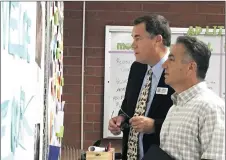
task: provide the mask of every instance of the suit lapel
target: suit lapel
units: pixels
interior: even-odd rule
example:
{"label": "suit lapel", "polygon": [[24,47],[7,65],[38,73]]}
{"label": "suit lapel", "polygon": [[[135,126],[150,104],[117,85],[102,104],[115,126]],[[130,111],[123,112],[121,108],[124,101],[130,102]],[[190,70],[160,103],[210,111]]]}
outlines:
{"label": "suit lapel", "polygon": [[147,70],[147,65],[143,64],[139,64],[136,69],[137,71],[133,73],[136,73],[136,75],[134,75],[134,79],[132,80],[134,80],[132,88],[133,86],[134,90],[133,88],[133,95],[132,93],[133,97],[129,100],[131,100],[133,109],[130,111],[133,111],[132,116],[134,113],[135,109],[138,99],[142,84]]}
{"label": "suit lapel", "polygon": [[[157,95],[155,90],[155,94],[153,98],[153,99],[149,113],[149,114],[154,112],[159,105],[160,105],[162,101],[159,99],[163,96],[159,94],[158,93]],[[167,86],[167,88],[169,87],[165,84],[164,71],[163,71],[160,79],[156,89],[159,87],[163,87],[166,88]]]}

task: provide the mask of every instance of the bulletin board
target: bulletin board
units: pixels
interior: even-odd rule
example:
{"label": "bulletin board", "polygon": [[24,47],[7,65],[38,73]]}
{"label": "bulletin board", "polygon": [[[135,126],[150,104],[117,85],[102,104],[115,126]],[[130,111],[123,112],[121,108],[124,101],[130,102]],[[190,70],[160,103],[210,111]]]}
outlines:
{"label": "bulletin board", "polygon": [[56,2],[47,2],[46,9],[46,42],[45,53],[46,51],[45,58],[45,70],[44,85],[45,91],[44,108],[44,136],[43,143],[45,143],[43,150],[44,154],[43,155],[43,159],[48,159],[56,154],[52,152],[53,148],[58,150],[58,160],[61,157],[60,153],[61,149],[61,145],[64,131],[63,121],[64,117],[64,105],[65,103],[62,99],[62,94],[64,82],[63,73],[63,25],[64,15],[63,13],[64,9],[63,2],[59,2],[55,1]]}
{"label": "bulletin board", "polygon": [[[103,138],[121,138],[122,134],[115,136],[108,131],[108,123],[112,116],[116,116],[121,106],[124,96],[129,73],[131,65],[135,60],[134,52],[131,47],[132,39],[131,34],[132,30],[132,26],[106,26],[105,35],[105,70],[104,93],[104,115]],[[207,44],[212,51],[212,55],[210,61],[210,65],[209,69],[207,73],[206,80],[208,87],[214,91],[218,95],[224,99],[225,97],[225,33],[224,26],[215,26],[215,28],[209,28],[208,25],[205,29],[198,26],[192,26],[188,28],[171,28],[172,35],[171,43],[175,43],[177,36],[187,35],[194,36],[203,41]]]}
{"label": "bulletin board", "polygon": [[60,149],[64,131],[63,124],[63,119],[64,115],[63,108],[65,102],[62,101],[62,88],[64,83],[63,76],[63,8],[63,2],[1,2],[1,79],[1,160],[45,160],[49,158],[51,151],[50,146],[54,146],[58,148],[58,159],[60,159]]}

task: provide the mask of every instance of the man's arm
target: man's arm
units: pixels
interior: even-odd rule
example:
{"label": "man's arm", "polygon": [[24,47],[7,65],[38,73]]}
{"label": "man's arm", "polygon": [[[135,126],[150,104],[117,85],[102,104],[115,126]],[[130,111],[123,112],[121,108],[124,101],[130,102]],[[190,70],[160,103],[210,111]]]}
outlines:
{"label": "man's arm", "polygon": [[224,129],[225,129],[224,125],[225,125],[224,121],[225,115],[224,108],[225,110],[225,105],[218,106],[216,105],[211,105],[206,112],[204,112],[202,117],[200,117],[199,131],[199,138],[201,145],[201,150],[202,156],[201,154],[201,159],[212,159],[216,160],[225,159],[225,133]]}
{"label": "man's arm", "polygon": [[175,92],[169,85],[168,87],[168,95],[166,95],[170,98],[168,98],[165,100],[164,100],[166,103],[167,105],[163,108],[165,109],[164,111],[165,115],[164,118],[154,119],[154,130],[156,134],[156,135],[160,135],[161,130],[163,123],[164,122],[167,115],[169,111],[173,104],[172,100],[171,99],[171,95]]}
{"label": "man's arm", "polygon": [[155,119],[154,122],[154,132],[157,134],[155,135],[160,135],[161,128],[163,123],[165,119]]}

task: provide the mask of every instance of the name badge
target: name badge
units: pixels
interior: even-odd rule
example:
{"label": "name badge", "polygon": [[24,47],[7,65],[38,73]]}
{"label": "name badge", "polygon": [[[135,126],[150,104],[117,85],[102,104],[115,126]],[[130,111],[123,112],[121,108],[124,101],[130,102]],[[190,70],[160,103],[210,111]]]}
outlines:
{"label": "name badge", "polygon": [[156,94],[167,95],[168,91],[168,88],[158,87],[157,86],[156,93]]}

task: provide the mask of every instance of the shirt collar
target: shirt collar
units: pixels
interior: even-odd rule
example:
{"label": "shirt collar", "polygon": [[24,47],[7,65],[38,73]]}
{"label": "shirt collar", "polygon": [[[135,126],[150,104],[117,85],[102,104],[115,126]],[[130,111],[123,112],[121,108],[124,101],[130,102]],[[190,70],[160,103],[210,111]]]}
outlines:
{"label": "shirt collar", "polygon": [[173,104],[177,104],[180,101],[184,103],[185,103],[194,97],[204,89],[208,88],[207,87],[207,85],[205,81],[201,82],[200,82],[197,84],[184,91],[180,93],[179,94],[175,92],[175,93],[171,95],[171,98],[173,102]]}
{"label": "shirt collar", "polygon": [[156,64],[152,67],[149,65],[148,66],[148,70],[152,68],[153,75],[157,77],[159,80],[162,74],[162,70],[163,71],[162,65],[168,58],[169,53],[169,49],[167,49],[167,52],[163,58]]}

